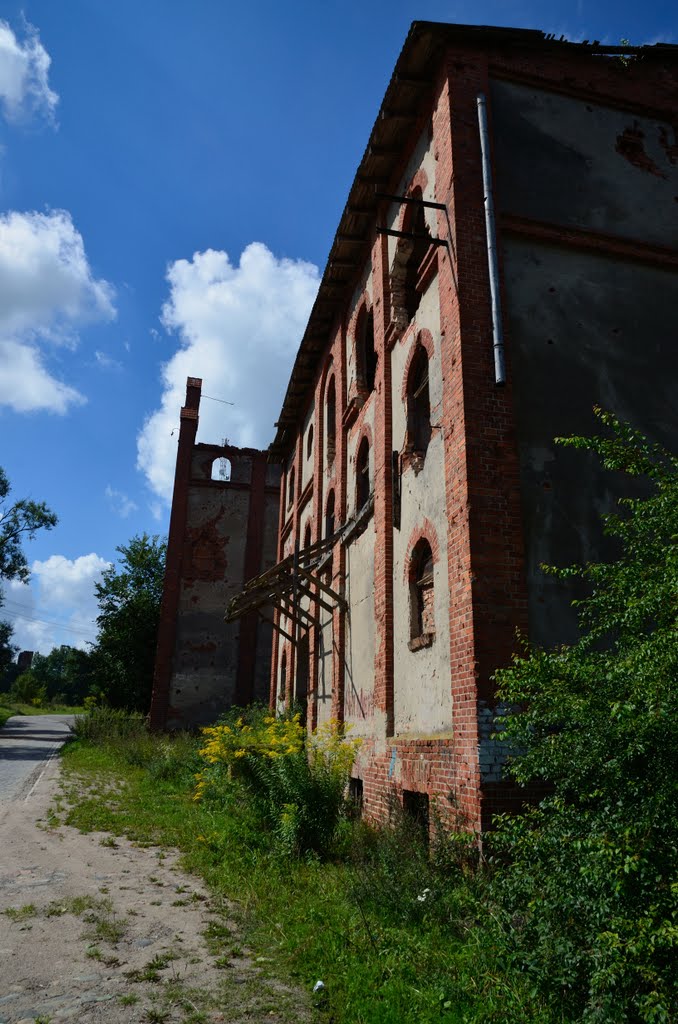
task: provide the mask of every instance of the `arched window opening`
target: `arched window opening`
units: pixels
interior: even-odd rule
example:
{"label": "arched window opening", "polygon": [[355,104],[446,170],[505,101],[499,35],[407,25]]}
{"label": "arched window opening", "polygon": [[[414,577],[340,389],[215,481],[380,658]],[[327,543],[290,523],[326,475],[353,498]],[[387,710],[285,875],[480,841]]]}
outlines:
{"label": "arched window opening", "polygon": [[359,316],[356,331],[356,364],[358,387],[369,393],[374,391],[378,358],[375,348],[374,333],[374,322],[372,310],[368,312],[364,306]]}
{"label": "arched window opening", "polygon": [[336,390],[334,377],[332,377],[328,383],[326,397],[326,444],[327,466],[333,465],[336,449]]}
{"label": "arched window opening", "polygon": [[307,459],[311,458],[313,452],[313,448],[314,432],[313,424],[311,424],[308,429],[306,445],[306,455]]}
{"label": "arched window opening", "polygon": [[286,697],[287,675],[287,655],[285,650],[282,655],[281,662],[279,685],[279,691],[278,696],[280,701],[284,701]]}
{"label": "arched window opening", "polygon": [[[431,243],[431,236],[426,220],[424,207],[421,202],[409,203],[403,226],[403,230],[414,236],[399,239],[391,272],[391,300],[393,320],[404,328],[412,321],[416,314],[421,300],[421,292],[418,287],[422,264],[428,253]],[[411,193],[412,199],[422,200],[422,190],[418,188]]]}
{"label": "arched window opening", "polygon": [[410,650],[431,644],[435,637],[434,588],[434,566],[432,550],[427,540],[422,538],[413,550],[410,572],[411,635]]}
{"label": "arched window opening", "polygon": [[306,551],[311,545],[311,536],[312,538],[311,524],[307,523],[304,534],[303,546],[302,551]]}
{"label": "arched window opening", "polygon": [[335,494],[333,490],[329,494],[327,501],[325,519],[325,539],[333,535],[335,531]]}
{"label": "arched window opening", "polygon": [[407,448],[411,451],[425,456],[431,437],[431,420],[429,378],[429,364],[428,355],[423,346],[419,345],[412,361],[408,375],[407,388]]}
{"label": "arched window opening", "polygon": [[287,502],[288,508],[292,506],[294,500],[295,492],[295,468],[294,466],[289,470],[288,481],[288,489]]}
{"label": "arched window opening", "polygon": [[361,442],[356,461],[356,511],[359,511],[368,503],[371,491],[370,469],[369,446],[368,438],[364,437]]}
{"label": "arched window opening", "polygon": [[230,481],[231,477],[231,464],[230,460],[224,457],[220,457],[213,461],[211,469],[211,478],[213,481],[224,482]]}

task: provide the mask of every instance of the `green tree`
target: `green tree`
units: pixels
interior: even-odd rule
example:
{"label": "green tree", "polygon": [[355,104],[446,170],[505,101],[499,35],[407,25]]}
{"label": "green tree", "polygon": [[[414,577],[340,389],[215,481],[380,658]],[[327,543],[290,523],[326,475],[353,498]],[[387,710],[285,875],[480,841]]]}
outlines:
{"label": "green tree", "polygon": [[120,555],[118,563],[104,571],[101,582],[95,585],[100,612],[97,620],[99,631],[93,653],[98,690],[111,706],[146,712],[149,708],[165,567],[166,542],[156,536],[150,537],[144,533],[116,549]]}
{"label": "green tree", "polygon": [[18,650],[16,646],[12,644],[13,627],[8,621],[0,621],[0,692],[9,688],[8,676],[10,667],[13,663]]}
{"label": "green tree", "polygon": [[22,499],[10,504],[8,500],[11,488],[4,470],[0,466],[0,579],[18,579],[27,582],[29,575],[28,563],[21,545],[25,539],[32,540],[39,529],[52,529],[58,522],[56,514],[50,510],[44,502],[38,502],[28,499]]}
{"label": "green tree", "polygon": [[[51,530],[58,523],[57,515],[49,509],[45,503],[23,498],[11,504],[9,498],[11,488],[5,471],[0,466],[0,579],[11,580],[17,579],[26,582],[30,576],[27,560],[22,547],[23,540],[32,540],[39,529]],[[15,678],[10,668],[18,648],[11,644],[13,629],[10,623],[0,620],[0,689]],[[0,592],[0,608],[3,602]]]}
{"label": "green tree", "polygon": [[670,1021],[678,1007],[678,674],[678,460],[611,415],[596,410],[610,433],[596,438],[566,438],[562,443],[596,452],[607,469],[650,479],[650,496],[621,499],[619,512],[605,517],[605,532],[617,541],[621,554],[615,562],[548,570],[564,579],[579,577],[590,586],[589,596],[578,602],[582,638],[576,644],[553,651],[529,649],[498,675],[500,697],[513,711],[500,719],[501,739],[509,738],[519,752],[509,767],[519,784],[544,784],[549,795],[517,817],[500,819],[492,843],[500,858],[494,890],[507,915],[508,954],[568,1021]]}
{"label": "green tree", "polygon": [[81,703],[94,687],[94,667],[92,654],[65,644],[55,648],[46,656],[35,653],[30,671],[40,687],[44,690],[47,700],[58,703],[75,705]]}

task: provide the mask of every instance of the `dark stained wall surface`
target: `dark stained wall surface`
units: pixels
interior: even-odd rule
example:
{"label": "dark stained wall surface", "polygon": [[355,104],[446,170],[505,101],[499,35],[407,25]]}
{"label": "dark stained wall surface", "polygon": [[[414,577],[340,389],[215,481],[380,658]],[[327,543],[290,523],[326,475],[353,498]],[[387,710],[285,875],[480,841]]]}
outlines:
{"label": "dark stained wall surface", "polygon": [[502,211],[533,219],[636,239],[659,245],[678,247],[678,141],[675,128],[666,120],[651,118],[518,84],[494,80],[491,87],[493,139],[498,199]]}
{"label": "dark stained wall surface", "polygon": [[[577,594],[540,570],[543,563],[565,565],[611,555],[601,531],[601,514],[612,510],[628,482],[601,470],[597,458],[554,445],[554,436],[595,433],[600,427],[591,410],[595,404],[610,410],[667,447],[676,447],[675,397],[678,389],[677,363],[678,253],[663,260],[657,246],[678,247],[678,153],[670,124],[516,84],[492,83],[495,177],[500,214],[507,336],[513,370],[514,401],[521,471],[521,495],[525,540],[531,639],[546,646],[574,639],[577,620],[568,602]],[[547,237],[537,225],[533,236],[519,224],[521,217],[552,226]]]}

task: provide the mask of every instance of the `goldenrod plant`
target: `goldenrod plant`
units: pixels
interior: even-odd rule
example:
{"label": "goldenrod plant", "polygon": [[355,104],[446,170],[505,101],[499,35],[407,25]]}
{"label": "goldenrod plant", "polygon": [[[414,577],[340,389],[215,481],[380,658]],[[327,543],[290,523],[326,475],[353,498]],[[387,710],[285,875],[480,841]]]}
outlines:
{"label": "goldenrod plant", "polygon": [[199,752],[204,766],[197,774],[194,799],[219,798],[221,789],[236,780],[246,784],[262,820],[271,828],[282,851],[289,854],[324,853],[329,851],[345,808],[345,791],[360,741],[347,738],[344,727],[336,721],[329,721],[318,728],[308,739],[299,714],[288,717],[275,717],[260,710],[221,723],[203,730],[205,742]]}

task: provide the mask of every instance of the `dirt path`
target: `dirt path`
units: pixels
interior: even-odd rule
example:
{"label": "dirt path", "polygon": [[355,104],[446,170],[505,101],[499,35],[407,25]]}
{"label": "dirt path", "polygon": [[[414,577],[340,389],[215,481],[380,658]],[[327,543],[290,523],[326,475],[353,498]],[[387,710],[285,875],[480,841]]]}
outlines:
{"label": "dirt path", "polygon": [[49,809],[58,787],[59,764],[52,762],[29,794],[0,805],[0,952],[0,1024],[43,1024],[65,1020],[97,1024],[206,1024],[217,1021],[282,1023],[311,1020],[308,997],[265,976],[265,965],[254,962],[242,946],[227,906],[218,906],[195,879],[179,871],[175,853],[146,848],[99,833],[84,835],[68,827],[49,828]]}

